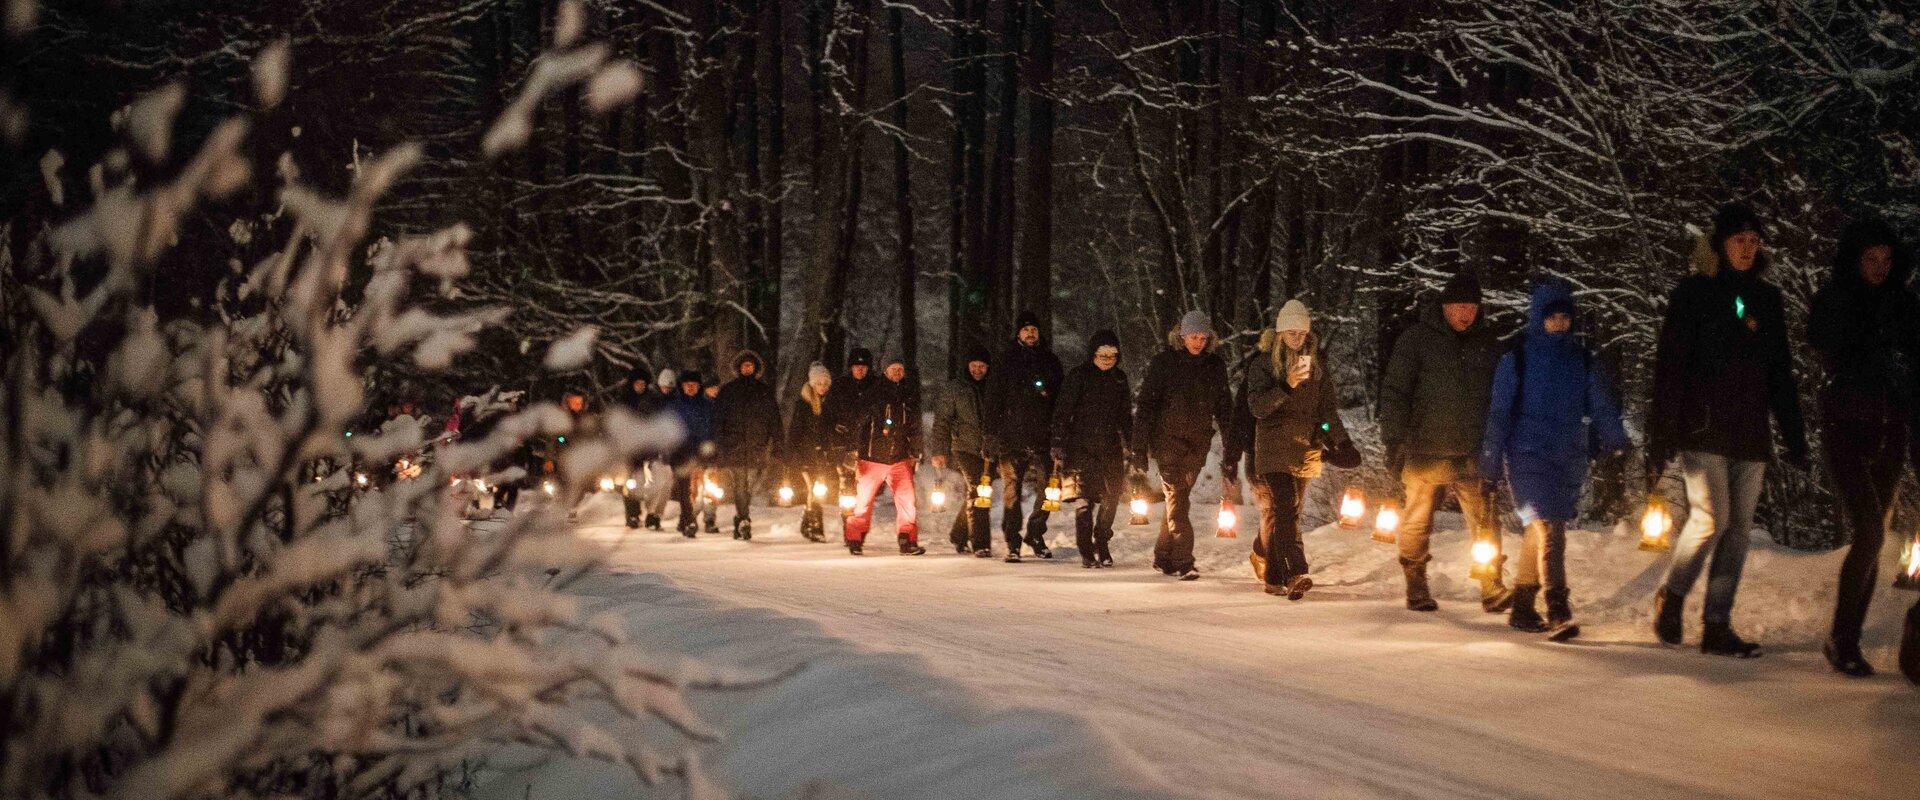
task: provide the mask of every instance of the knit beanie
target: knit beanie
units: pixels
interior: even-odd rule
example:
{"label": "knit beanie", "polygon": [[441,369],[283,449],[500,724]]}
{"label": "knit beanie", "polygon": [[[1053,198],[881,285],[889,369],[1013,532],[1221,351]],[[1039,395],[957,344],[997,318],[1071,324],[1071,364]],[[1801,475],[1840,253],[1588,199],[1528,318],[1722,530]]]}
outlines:
{"label": "knit beanie", "polygon": [[984,363],[991,364],[991,355],[989,350],[985,347],[978,344],[974,344],[969,347],[966,352],[963,364],[977,361]]}
{"label": "knit beanie", "polygon": [[1038,316],[1033,311],[1021,311],[1017,316],[1015,322],[1014,329],[1016,333],[1023,328],[1031,326],[1031,327],[1040,328]]}
{"label": "knit beanie", "polygon": [[816,361],[811,363],[808,369],[808,381],[810,384],[819,383],[830,383],[832,379],[831,371],[821,362]]}
{"label": "knit beanie", "polygon": [[1186,313],[1180,320],[1179,333],[1183,337],[1188,335],[1203,334],[1210,337],[1214,335],[1210,317],[1205,311],[1195,309]]}
{"label": "knit beanie", "polygon": [[1118,349],[1120,344],[1119,338],[1112,330],[1106,329],[1097,330],[1088,340],[1088,353],[1092,354],[1103,346],[1110,346]]}
{"label": "knit beanie", "polygon": [[848,362],[848,367],[857,366],[866,366],[871,368],[873,363],[873,354],[869,349],[862,347],[855,347],[850,351]]}
{"label": "knit beanie", "polygon": [[1275,330],[1279,332],[1294,331],[1311,331],[1311,316],[1308,307],[1298,299],[1291,299],[1283,305],[1277,316]]}
{"label": "knit beanie", "polygon": [[1477,304],[1482,303],[1480,282],[1474,275],[1465,271],[1456,273],[1447,280],[1438,298],[1440,304],[1472,303]]}
{"label": "knit beanie", "polygon": [[660,388],[665,389],[677,386],[676,374],[673,369],[667,368],[660,371],[656,377],[655,385]]}

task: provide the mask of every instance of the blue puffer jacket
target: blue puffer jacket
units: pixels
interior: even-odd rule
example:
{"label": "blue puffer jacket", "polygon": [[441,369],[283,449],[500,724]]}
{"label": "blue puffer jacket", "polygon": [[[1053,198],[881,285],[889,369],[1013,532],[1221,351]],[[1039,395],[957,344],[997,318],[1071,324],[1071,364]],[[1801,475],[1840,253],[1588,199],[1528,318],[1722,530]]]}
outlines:
{"label": "blue puffer jacket", "polygon": [[672,459],[677,464],[698,454],[703,446],[711,442],[714,434],[714,401],[702,392],[692,396],[685,395],[677,387],[666,402],[667,410],[676,415],[686,430],[686,438]]}
{"label": "blue puffer jacket", "polygon": [[[1630,445],[1609,380],[1572,332],[1547,334],[1543,324],[1551,309],[1576,313],[1570,284],[1553,278],[1534,289],[1521,346],[1503,355],[1496,370],[1480,459],[1481,474],[1490,477],[1505,475],[1513,493],[1516,510],[1523,523],[1572,520],[1594,450],[1610,453],[1624,450]],[[1523,377],[1516,368],[1516,355],[1525,358]]]}

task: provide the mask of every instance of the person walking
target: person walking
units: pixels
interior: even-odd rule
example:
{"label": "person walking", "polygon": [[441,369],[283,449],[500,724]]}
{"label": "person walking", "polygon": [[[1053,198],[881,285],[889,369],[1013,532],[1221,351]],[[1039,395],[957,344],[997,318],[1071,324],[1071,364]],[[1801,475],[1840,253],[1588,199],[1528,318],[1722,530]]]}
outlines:
{"label": "person walking", "polygon": [[1793,377],[1782,293],[1763,279],[1768,260],[1761,247],[1761,221],[1750,208],[1729,203],[1714,215],[1712,233],[1693,254],[1694,272],[1681,280],[1671,294],[1657,344],[1649,419],[1649,485],[1670,460],[1678,459],[1686,487],[1690,515],[1675,547],[1667,579],[1655,595],[1654,632],[1663,643],[1680,644],[1683,635],[1682,606],[1703,568],[1711,561],[1704,614],[1705,630],[1701,648],[1704,653],[1745,658],[1760,655],[1760,646],[1735,634],[1730,621],[1748,548],[1749,530],[1773,448],[1773,422],[1785,444],[1784,462],[1804,471],[1809,465],[1803,418]]}
{"label": "person walking", "polygon": [[1077,477],[1079,504],[1075,513],[1075,538],[1083,569],[1113,566],[1110,545],[1117,506],[1125,501],[1126,453],[1132,434],[1132,409],[1130,383],[1120,366],[1119,338],[1110,330],[1099,330],[1088,339],[1088,360],[1066,374],[1054,412],[1050,454],[1058,469]]}
{"label": "person walking", "polygon": [[[1496,482],[1504,475],[1523,529],[1523,547],[1516,573],[1508,625],[1527,632],[1547,632],[1554,642],[1577,637],[1564,561],[1567,523],[1574,519],[1592,454],[1623,455],[1629,444],[1612,384],[1583,342],[1572,332],[1577,311],[1571,284],[1556,278],[1540,283],[1531,294],[1527,326],[1496,368],[1479,465],[1481,475]],[[1541,619],[1534,602],[1544,589],[1547,618]]]}
{"label": "person walking", "polygon": [[704,522],[705,533],[718,533],[713,505],[698,500],[696,483],[713,451],[713,400],[705,395],[701,373],[693,370],[683,370],[677,376],[679,392],[668,399],[667,409],[677,416],[685,431],[683,443],[670,458],[674,480],[670,498],[680,505],[678,531],[688,538],[694,538]]}
{"label": "person walking", "polygon": [[[783,450],[789,467],[801,477],[805,502],[800,529],[801,536],[812,541],[824,541],[824,508],[826,491],[830,491],[836,455],[831,424],[826,412],[826,399],[833,385],[832,373],[820,361],[809,365],[808,378],[795,399],[787,423]],[[812,489],[817,482],[824,491],[817,492]]]}
{"label": "person walking", "polygon": [[735,512],[732,523],[732,534],[735,539],[750,540],[752,535],[751,506],[755,485],[765,474],[771,461],[773,448],[781,435],[778,405],[773,388],[761,377],[765,372],[765,364],[757,353],[746,349],[734,361],[736,376],[721,387],[715,399],[715,464],[721,474],[719,484],[732,500]]}
{"label": "person walking", "polygon": [[1193,557],[1194,529],[1191,518],[1191,489],[1206,461],[1215,433],[1229,432],[1233,401],[1224,360],[1212,350],[1213,332],[1209,315],[1197,309],[1183,315],[1171,347],[1155,355],[1150,361],[1137,398],[1133,426],[1134,463],[1143,470],[1150,460],[1158,465],[1166,500],[1166,518],[1154,550],[1153,566],[1166,574],[1190,581],[1200,577]]}
{"label": "person walking", "polygon": [[893,496],[899,552],[904,555],[922,555],[927,551],[918,544],[914,471],[922,449],[921,418],[904,363],[896,360],[887,364],[883,379],[863,394],[847,428],[849,456],[856,461],[857,489],[855,507],[845,523],[845,541],[850,554],[861,555],[878,493],[884,484]]}
{"label": "person walking", "polygon": [[1262,521],[1254,549],[1266,593],[1299,601],[1313,584],[1298,522],[1307,487],[1323,471],[1323,459],[1343,468],[1358,467],[1359,459],[1338,412],[1336,388],[1312,330],[1310,309],[1299,299],[1291,299],[1278,312],[1273,329],[1262,333],[1256,358],[1248,365],[1244,393],[1251,426],[1252,481]]}
{"label": "person walking", "polygon": [[[668,453],[663,452],[648,459],[642,468],[640,507],[644,511],[643,528],[660,532],[666,508],[671,499],[674,480]],[[655,377],[651,400],[635,400],[636,410],[651,409],[653,413],[667,413],[668,400],[679,391],[675,370],[663,368]]]}
{"label": "person walking", "polygon": [[[1039,494],[1051,478],[1052,464],[1048,456],[1050,430],[1056,397],[1063,377],[1062,363],[1043,341],[1037,316],[1024,311],[1016,321],[1016,337],[1002,352],[986,386],[984,411],[990,445],[1007,485],[1002,495],[1002,531],[1008,545],[1008,562],[1018,561],[1022,543],[1040,558],[1052,558],[1045,537],[1048,513],[1041,505]],[[1022,485],[1030,473],[1036,487],[1033,509],[1025,518],[1025,532],[1022,536]]]}
{"label": "person walking", "polygon": [[1427,573],[1433,515],[1443,489],[1451,489],[1460,504],[1473,541],[1492,542],[1495,548],[1493,577],[1481,580],[1482,609],[1494,614],[1508,610],[1511,597],[1500,576],[1499,536],[1489,517],[1488,491],[1477,471],[1493,372],[1499,353],[1499,343],[1482,316],[1480,283],[1471,273],[1461,272],[1450,277],[1434,302],[1424,307],[1416,324],[1401,334],[1393,346],[1380,391],[1378,418],[1389,472],[1399,477],[1405,490],[1398,554],[1405,578],[1407,608],[1428,613],[1439,608],[1429,589]]}
{"label": "person walking", "polygon": [[1920,301],[1909,287],[1910,255],[1887,224],[1870,218],[1850,224],[1840,237],[1828,281],[1812,298],[1807,335],[1824,368],[1826,381],[1819,394],[1822,442],[1850,544],[1840,572],[1834,619],[1822,652],[1836,672],[1864,678],[1875,674],[1860,648],[1862,629],[1878,576],[1879,561],[1897,499],[1898,484],[1907,461],[1914,402],[1914,363],[1920,355]]}
{"label": "person walking", "polygon": [[959,472],[968,490],[961,494],[962,504],[956,513],[950,533],[950,540],[959,554],[971,553],[980,558],[991,558],[990,508],[976,507],[971,501],[974,489],[991,470],[982,411],[990,362],[986,348],[976,346],[966,355],[965,372],[948,383],[936,402],[929,451],[935,469],[951,468]]}
{"label": "person walking", "polygon": [[[644,366],[635,365],[628,373],[619,393],[622,404],[638,418],[647,419],[664,410],[665,396],[653,388],[653,377]],[[657,448],[648,452],[635,454],[628,467],[628,486],[622,485],[622,500],[626,527],[630,529],[641,527],[647,498],[645,479],[648,464],[660,455]],[[657,518],[650,518],[649,528],[657,528]]]}

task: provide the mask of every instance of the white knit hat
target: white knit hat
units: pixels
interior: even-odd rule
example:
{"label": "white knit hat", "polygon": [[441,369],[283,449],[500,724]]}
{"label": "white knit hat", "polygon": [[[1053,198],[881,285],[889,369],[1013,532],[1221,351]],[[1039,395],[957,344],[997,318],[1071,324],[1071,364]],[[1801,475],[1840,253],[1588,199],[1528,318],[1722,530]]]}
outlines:
{"label": "white knit hat", "polygon": [[809,383],[830,383],[832,379],[832,373],[822,362],[816,361],[810,364],[808,372],[808,379]]}
{"label": "white knit hat", "polygon": [[1276,320],[1276,330],[1280,332],[1293,331],[1308,332],[1311,328],[1311,316],[1308,307],[1298,299],[1290,299],[1278,313]]}

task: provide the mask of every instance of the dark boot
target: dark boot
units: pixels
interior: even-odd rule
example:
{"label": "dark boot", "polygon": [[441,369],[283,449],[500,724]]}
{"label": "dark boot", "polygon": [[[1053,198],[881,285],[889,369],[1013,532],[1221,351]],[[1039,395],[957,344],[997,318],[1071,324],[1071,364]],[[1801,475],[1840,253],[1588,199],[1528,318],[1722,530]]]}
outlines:
{"label": "dark boot", "polygon": [[1920,602],[1916,604],[1907,614],[1899,652],[1899,665],[1902,672],[1910,682],[1920,686]]}
{"label": "dark boot", "polygon": [[1554,641],[1568,641],[1578,636],[1580,631],[1579,626],[1574,622],[1570,604],[1570,590],[1564,586],[1546,590],[1547,622],[1549,638]]}
{"label": "dark boot", "polygon": [[862,555],[863,543],[855,540],[846,540],[846,546],[851,555],[858,556]]}
{"label": "dark boot", "polygon": [[637,529],[640,525],[640,518],[636,516],[627,516],[625,520],[625,526],[629,529]]}
{"label": "dark boot", "polygon": [[1024,541],[1028,548],[1037,556],[1043,559],[1052,559],[1052,554],[1045,541],[1043,536],[1038,534],[1029,534]]}
{"label": "dark boot", "polygon": [[898,538],[899,552],[903,555],[911,555],[913,556],[924,555],[926,552],[925,548],[917,544],[916,540],[903,536]]}
{"label": "dark boot", "polygon": [[1663,588],[1656,592],[1654,612],[1653,628],[1657,638],[1663,643],[1669,645],[1680,645],[1683,638],[1684,624],[1681,616],[1684,606],[1684,598],[1675,597]]}
{"label": "dark boot", "polygon": [[1438,609],[1438,604],[1431,595],[1428,583],[1426,567],[1430,557],[1413,560],[1400,558],[1406,581],[1406,604],[1409,609],[1424,612],[1430,612]]}
{"label": "dark boot", "polygon": [[1482,581],[1481,589],[1483,610],[1487,613],[1503,613],[1509,610],[1513,602],[1513,590],[1506,586],[1499,572],[1506,558],[1500,555],[1495,564],[1496,573],[1493,578]]}
{"label": "dark boot", "polygon": [[647,530],[656,531],[662,531],[661,521],[658,515],[647,514],[644,521],[644,526]]}
{"label": "dark boot", "polygon": [[1875,674],[1875,670],[1865,659],[1857,642],[1844,642],[1829,636],[1823,647],[1823,654],[1835,671],[1853,677],[1870,677]]}
{"label": "dark boot", "polygon": [[1745,641],[1736,634],[1727,623],[1709,623],[1706,628],[1701,647],[1702,653],[1739,658],[1754,658],[1761,655],[1760,646],[1756,643]]}
{"label": "dark boot", "polygon": [[1293,601],[1301,600],[1313,585],[1312,579],[1306,575],[1296,575],[1289,580],[1286,586],[1286,595],[1288,600]]}
{"label": "dark boot", "polygon": [[1114,562],[1109,550],[1109,545],[1108,541],[1103,540],[1096,542],[1096,560],[1101,567],[1112,567]]}
{"label": "dark boot", "polygon": [[1547,626],[1540,616],[1535,606],[1535,599],[1540,589],[1538,585],[1523,584],[1514,586],[1512,590],[1508,624],[1511,628],[1531,633],[1546,632]]}

